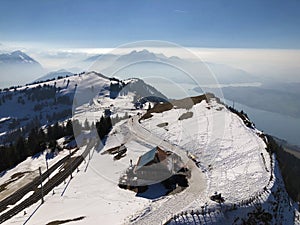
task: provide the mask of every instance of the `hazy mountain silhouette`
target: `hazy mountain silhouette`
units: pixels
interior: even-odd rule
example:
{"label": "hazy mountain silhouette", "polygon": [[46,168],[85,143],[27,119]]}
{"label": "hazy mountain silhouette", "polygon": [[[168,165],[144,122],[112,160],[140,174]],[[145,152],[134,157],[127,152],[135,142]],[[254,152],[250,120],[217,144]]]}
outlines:
{"label": "hazy mountain silhouette", "polygon": [[13,85],[17,85],[26,83],[31,81],[42,74],[45,73],[45,69],[41,65],[41,64],[31,57],[23,52],[18,50],[10,53],[6,53],[0,54],[0,86],[3,87]]}

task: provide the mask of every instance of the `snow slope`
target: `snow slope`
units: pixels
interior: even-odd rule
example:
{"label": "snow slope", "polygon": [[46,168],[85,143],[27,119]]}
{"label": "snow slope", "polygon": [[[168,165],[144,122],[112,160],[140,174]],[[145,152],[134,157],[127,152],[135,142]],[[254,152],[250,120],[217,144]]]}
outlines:
{"label": "snow slope", "polygon": [[[10,220],[5,222],[4,224],[24,223],[29,218],[32,213],[34,213],[27,224],[46,224],[52,221],[70,219],[85,216],[83,220],[76,222],[76,224],[122,224],[126,218],[135,212],[141,210],[148,205],[149,200],[144,198],[136,197],[134,192],[127,190],[120,189],[117,184],[120,176],[129,166],[129,159],[136,161],[140,154],[144,153],[152,148],[153,146],[131,138],[127,139],[128,130],[125,125],[116,126],[112,133],[118,133],[118,139],[113,135],[108,138],[107,143],[107,148],[120,145],[125,139],[128,150],[127,156],[118,161],[114,161],[112,156],[108,154],[102,154],[97,150],[93,150],[90,161],[87,156],[86,162],[79,166],[79,172],[73,174],[74,178],[65,184],[62,184],[54,189],[55,194],[49,193],[45,199],[45,203],[41,206],[37,203],[26,210],[27,214],[25,216],[21,213]],[[40,208],[35,212],[36,207]],[[106,151],[103,148],[101,152]]]}
{"label": "snow slope", "polygon": [[[124,220],[134,212],[142,209],[145,205],[149,203],[148,199],[135,197],[135,193],[131,191],[127,191],[119,188],[118,183],[120,175],[128,168],[130,159],[137,161],[138,157],[142,154],[153,148],[154,146],[127,136],[129,130],[126,124],[119,123],[112,132],[112,135],[108,139],[105,148],[118,146],[125,141],[128,149],[127,156],[118,161],[114,161],[112,155],[103,155],[99,153],[101,149],[94,150],[86,159],[85,163],[81,165],[78,172],[73,174],[74,179],[67,181],[55,188],[53,193],[50,192],[45,199],[45,204],[41,206],[37,203],[27,209],[25,216],[23,212],[4,223],[6,224],[17,223],[40,224],[45,224],[54,220],[76,218],[82,216],[87,217],[81,222],[84,224],[98,224],[106,220],[105,224],[122,224]],[[90,123],[100,119],[105,109],[110,108],[113,116],[119,115],[121,117],[126,114],[131,115],[144,111],[143,109],[135,110],[133,102],[134,93],[130,92],[117,98],[113,99],[109,97],[109,86],[111,81],[105,77],[94,73],[88,73],[83,75],[71,77],[65,79],[46,82],[47,84],[60,86],[64,87],[59,92],[63,94],[72,94],[76,91],[74,102],[74,119],[78,119],[82,122],[87,118]],[[29,158],[18,166],[4,174],[2,178],[3,183],[9,180],[14,173],[18,172],[25,172],[31,170],[37,172],[40,165],[44,171],[45,167],[45,159],[43,155],[36,159]],[[27,177],[14,184],[14,186],[22,185],[30,181],[33,177]],[[90,138],[90,134],[85,132],[81,135]],[[136,82],[136,79],[130,79],[125,83]],[[32,84],[27,88],[32,88],[41,84]],[[78,152],[83,152],[86,146],[83,145]],[[27,87],[21,87],[16,90],[23,90]],[[9,187],[10,192],[14,190],[13,187]],[[31,106],[27,106],[29,112]],[[119,134],[117,138],[113,134]],[[102,213],[99,217],[99,209]],[[56,161],[61,157],[56,157]],[[54,213],[49,214],[49,210]],[[119,216],[111,216],[116,214]]]}
{"label": "snow slope", "polygon": [[[299,224],[293,215],[298,213],[287,193],[275,157],[271,158],[269,154],[266,150],[266,145],[262,138],[258,136],[263,134],[256,129],[248,128],[238,116],[230,111],[223,105],[212,100],[208,102],[203,101],[199,104],[194,105],[191,109],[173,109],[160,113],[152,113],[152,117],[145,120],[141,120],[142,125],[153,133],[158,137],[169,142],[182,147],[196,157],[199,167],[207,178],[207,190],[197,196],[192,203],[188,205],[169,220],[168,224],[241,224],[245,221],[259,223],[255,219],[261,214],[269,216],[271,224]],[[216,192],[221,193],[225,200],[223,206],[209,199]],[[192,117],[183,119],[181,118],[188,113]]]}
{"label": "snow slope", "polygon": [[[0,133],[4,132],[8,133],[17,129],[23,127],[27,125],[37,118],[41,125],[45,125],[49,123],[47,116],[51,116],[55,113],[59,113],[65,110],[71,111],[73,105],[61,104],[53,104],[54,99],[46,99],[39,101],[35,101],[29,100],[26,94],[25,94],[27,90],[31,90],[36,87],[45,85],[54,86],[61,89],[55,94],[57,98],[61,96],[68,96],[72,99],[77,85],[83,77],[79,76],[72,76],[72,77],[55,80],[36,84],[32,84],[7,91],[0,92],[0,98],[3,98],[4,96],[11,95],[11,99],[5,99],[7,100],[0,105],[0,119],[9,117],[10,119],[5,121],[1,123],[0,129]],[[19,121],[19,125],[10,129],[10,124],[14,120]],[[46,104],[41,110],[34,110],[34,107],[38,104]],[[4,139],[3,135],[0,141],[1,145]],[[19,98],[24,101],[23,103],[19,102]]]}
{"label": "snow slope", "polygon": [[[211,224],[232,223],[237,217],[246,218],[248,213],[254,210],[257,202],[261,203],[265,209],[273,210],[273,202],[282,202],[277,208],[279,223],[291,224],[293,220],[293,208],[285,191],[277,165],[276,160],[270,157],[263,140],[259,137],[260,131],[246,127],[241,119],[215,100],[203,101],[188,109],[176,108],[160,113],[154,113],[151,118],[139,121],[138,113],[145,113],[144,109],[136,110],[133,105],[134,92],[113,99],[109,97],[106,87],[111,83],[106,79],[93,76],[77,76],[73,82],[82,87],[75,95],[76,105],[74,112],[74,118],[81,120],[97,121],[105,109],[110,109],[113,117],[131,115],[132,119],[126,119],[116,124],[108,135],[105,145],[94,148],[79,167],[78,171],[73,173],[74,178],[63,183],[55,188],[53,193],[49,193],[45,198],[45,204],[37,203],[26,209],[26,215],[20,213],[4,223],[5,225],[12,224],[46,224],[56,221],[62,221],[82,217],[81,220],[70,222],[70,224],[158,224],[168,221],[172,224],[184,224],[188,223],[202,224],[206,221]],[[189,187],[180,193],[153,199],[148,199],[141,196],[136,196],[135,192],[118,188],[118,182],[120,177],[129,166],[131,159],[135,164],[140,156],[157,145],[169,150],[177,152],[192,171],[192,176]],[[113,160],[113,155],[105,154],[106,150],[120,145],[124,143],[127,149],[126,156],[118,160]],[[224,208],[210,199],[214,192],[221,193],[225,200]],[[200,211],[204,208],[215,211],[204,216],[192,217],[191,210]],[[193,155],[199,167],[186,156]],[[235,203],[239,208],[235,211],[229,210]],[[180,215],[181,211],[185,213],[175,219],[173,215]],[[86,146],[82,146],[79,151],[82,152]],[[277,179],[270,180],[271,174]],[[85,137],[92,138],[87,133]]]}
{"label": "snow slope", "polygon": [[[142,125],[164,139],[183,148],[196,156],[200,162],[201,167],[206,173],[209,183],[207,195],[211,195],[216,191],[221,193],[225,197],[227,201],[234,202],[244,198],[247,198],[267,184],[270,176],[269,172],[266,169],[270,170],[270,159],[269,154],[265,151],[266,146],[262,139],[257,135],[258,131],[246,127],[238,116],[232,113],[223,106],[213,101],[207,103],[203,100],[200,104],[194,105],[192,109],[188,110],[184,109],[174,109],[160,113],[153,113],[153,117],[144,121],[142,119]],[[193,113],[192,118],[181,120],[177,120],[181,115],[188,111]],[[157,125],[163,123],[169,123],[164,127],[158,127]],[[263,159],[265,159],[266,167]]]}

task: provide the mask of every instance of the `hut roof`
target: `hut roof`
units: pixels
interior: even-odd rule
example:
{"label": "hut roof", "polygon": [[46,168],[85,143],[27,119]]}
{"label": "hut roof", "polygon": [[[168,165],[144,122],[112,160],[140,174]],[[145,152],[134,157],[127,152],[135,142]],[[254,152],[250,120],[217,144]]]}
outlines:
{"label": "hut roof", "polygon": [[141,156],[140,157],[137,163],[137,167],[142,167],[144,166],[155,159],[156,151],[157,151],[157,147],[156,147],[151,150],[145,153]]}

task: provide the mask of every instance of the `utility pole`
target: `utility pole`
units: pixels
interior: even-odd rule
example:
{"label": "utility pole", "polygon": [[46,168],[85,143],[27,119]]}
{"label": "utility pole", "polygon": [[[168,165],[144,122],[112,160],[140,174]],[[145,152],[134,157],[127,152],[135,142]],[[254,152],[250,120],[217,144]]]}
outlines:
{"label": "utility pole", "polygon": [[43,183],[42,176],[41,167],[39,167],[40,182],[41,184],[41,204],[45,203],[44,202],[44,195],[43,189],[43,185],[42,181]]}

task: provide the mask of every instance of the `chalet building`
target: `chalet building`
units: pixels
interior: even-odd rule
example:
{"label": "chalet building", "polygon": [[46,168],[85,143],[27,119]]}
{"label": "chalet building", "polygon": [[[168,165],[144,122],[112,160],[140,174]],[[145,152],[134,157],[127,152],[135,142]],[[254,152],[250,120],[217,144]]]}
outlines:
{"label": "chalet building", "polygon": [[136,176],[138,180],[151,181],[161,181],[167,179],[173,175],[183,167],[183,164],[179,156],[171,152],[162,150],[160,147],[156,147],[139,157],[136,165],[133,170],[134,175]]}
{"label": "chalet building", "polygon": [[156,147],[140,156],[138,160],[136,165],[132,165],[132,161],[130,161],[131,166],[127,169],[125,174],[120,177],[119,182],[119,187],[126,189],[134,190],[137,192],[143,192],[149,187],[153,184],[159,183],[161,182],[168,190],[172,190],[179,186],[183,187],[187,187],[188,183],[187,179],[191,174],[178,155],[170,151],[165,151],[159,147]]}

